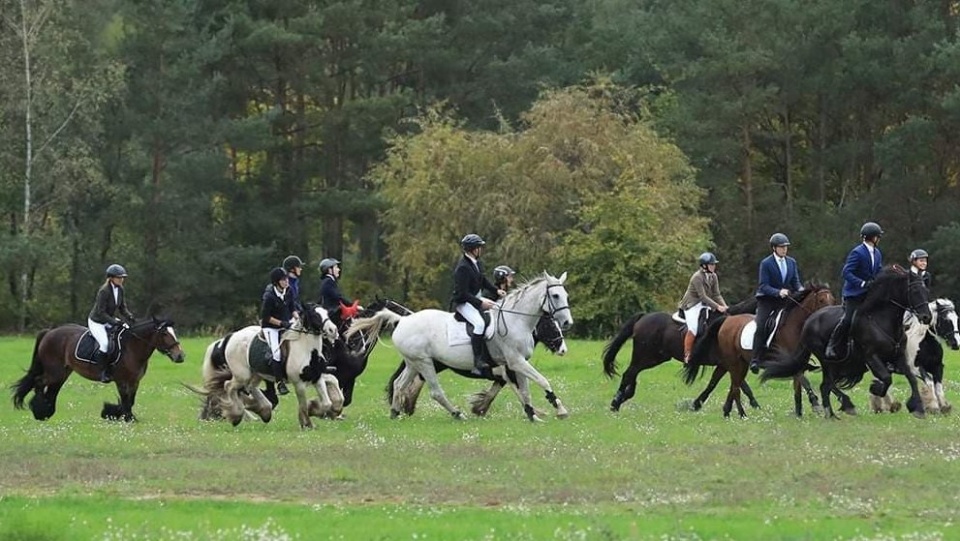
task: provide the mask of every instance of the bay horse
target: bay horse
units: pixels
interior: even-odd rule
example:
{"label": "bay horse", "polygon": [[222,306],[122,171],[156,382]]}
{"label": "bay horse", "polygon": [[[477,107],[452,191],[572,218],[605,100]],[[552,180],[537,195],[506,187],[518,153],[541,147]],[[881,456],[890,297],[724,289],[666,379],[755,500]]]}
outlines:
{"label": "bay horse", "polygon": [[[248,409],[267,422],[271,421],[273,405],[258,388],[260,381],[274,378],[270,363],[275,362],[267,359],[270,347],[262,337],[261,327],[256,325],[243,328],[209,345],[205,353],[202,369],[203,390],[187,387],[205,396],[204,404],[200,415],[201,419],[224,417],[235,426],[242,421]],[[303,315],[280,337],[281,347],[286,348],[285,371],[298,399],[298,416],[301,429],[313,428],[310,416],[336,417],[342,409],[343,398],[336,378],[329,374],[326,360],[322,355],[324,338],[331,341],[337,339],[337,329],[324,308],[318,305],[306,304]],[[306,397],[307,386],[315,388],[319,398],[319,412]]]}
{"label": "bay horse", "polygon": [[[625,322],[618,334],[607,343],[603,351],[603,369],[606,376],[611,379],[618,374],[616,362],[616,356],[628,339],[634,339],[630,365],[623,373],[619,387],[610,404],[610,411],[617,412],[623,404],[635,396],[639,372],[653,368],[672,359],[682,362],[684,357],[683,338],[687,328],[685,323],[673,318],[673,314],[665,312],[638,313]],[[756,311],[756,299],[750,298],[728,308],[727,314],[750,313]],[[707,387],[694,404],[694,409],[698,409],[716,386],[725,372],[718,370],[711,379]],[[705,329],[708,323],[722,314],[708,310],[704,310],[706,322],[701,321],[701,329]],[[759,407],[748,384],[744,380],[743,389],[753,407]]]}
{"label": "bay horse", "polygon": [[928,325],[933,317],[928,302],[928,292],[921,277],[895,265],[883,270],[872,283],[860,308],[851,324],[850,336],[853,346],[846,358],[837,360],[827,359],[824,353],[831,334],[843,315],[843,308],[839,306],[827,307],[813,314],[803,325],[799,346],[792,351],[778,350],[771,361],[765,365],[761,380],[793,377],[807,369],[807,361],[812,353],[820,360],[823,378],[820,387],[825,416],[836,419],[829,397],[832,388],[849,389],[858,383],[869,369],[875,378],[870,387],[870,393],[881,398],[886,395],[892,381],[890,366],[906,376],[911,388],[911,396],[907,403],[908,410],[917,417],[924,417],[924,409],[915,375],[908,365],[904,350],[906,338],[903,328],[904,312],[914,312],[921,323]]}
{"label": "bay horse", "polygon": [[[77,358],[78,343],[88,330],[85,326],[68,324],[40,331],[37,335],[31,363],[26,375],[12,385],[13,402],[15,409],[23,409],[26,396],[32,391],[34,395],[28,404],[36,420],[47,420],[55,414],[58,394],[71,373],[76,372],[88,380],[100,382],[101,366],[89,360]],[[113,356],[112,375],[119,394],[119,404],[104,403],[101,413],[102,418],[130,422],[137,419],[132,412],[140,382],[147,370],[148,362],[154,350],[158,350],[176,363],[182,363],[186,358],[171,321],[157,318],[147,318],[119,331],[119,348]]]}
{"label": "bay horse", "polygon": [[[714,372],[729,373],[731,382],[727,397],[722,409],[724,417],[728,417],[735,402],[740,417],[746,417],[739,394],[745,380],[752,354],[752,338],[755,327],[753,314],[724,315],[709,324],[702,339],[694,347],[690,361],[684,368],[684,380],[689,386],[696,380],[702,365],[714,360],[717,364]],[[808,284],[807,288],[789,295],[786,307],[781,313],[772,315],[771,322],[779,316],[780,322],[772,337],[771,347],[792,350],[798,346],[801,330],[805,321],[820,309],[835,305],[833,294],[827,286],[818,284]],[[802,417],[802,391],[806,377],[801,373],[794,378],[795,414]],[[745,330],[748,336],[743,337]]]}
{"label": "bay horse", "polygon": [[[428,308],[404,317],[388,310],[382,310],[372,317],[355,320],[348,332],[368,331],[377,335],[384,325],[395,325],[393,336],[394,345],[403,358],[407,368],[394,384],[394,398],[391,408],[391,418],[399,417],[401,410],[401,395],[415,377],[421,376],[429,387],[432,397],[456,419],[466,418],[462,412],[449,401],[440,385],[434,363],[439,362],[455,369],[468,370],[473,366],[472,350],[468,342],[453,341],[454,331],[463,331],[465,324],[456,320],[453,313]],[[507,368],[536,382],[544,389],[547,399],[557,410],[559,416],[565,414],[566,410],[554,392],[548,380],[528,362],[534,347],[533,330],[541,315],[545,313],[554,317],[563,329],[573,324],[573,317],[568,304],[568,295],[563,285],[567,274],[555,278],[544,271],[542,275],[518,286],[507,294],[493,310],[494,316],[488,328],[488,344],[492,358],[504,363]],[[528,394],[521,391],[524,412],[530,420],[535,420],[535,412]]]}
{"label": "bay horse", "polygon": [[[465,378],[491,380],[491,385],[487,390],[474,393],[469,400],[472,413],[477,416],[485,416],[495,398],[504,387],[508,385],[521,397],[520,386],[529,384],[525,377],[498,365],[489,374],[477,375],[471,370],[450,369]],[[564,356],[567,351],[566,342],[559,324],[551,316],[543,315],[538,322],[534,334],[534,343],[544,343],[548,350],[559,356]],[[421,376],[413,377],[411,382],[403,391],[401,398],[401,412],[409,416],[414,414],[416,406],[424,381]],[[394,396],[394,384],[407,368],[405,362],[402,361],[386,385],[387,402],[392,404]],[[450,368],[441,363],[434,363],[438,373]],[[535,419],[539,419],[541,412],[535,412]]]}

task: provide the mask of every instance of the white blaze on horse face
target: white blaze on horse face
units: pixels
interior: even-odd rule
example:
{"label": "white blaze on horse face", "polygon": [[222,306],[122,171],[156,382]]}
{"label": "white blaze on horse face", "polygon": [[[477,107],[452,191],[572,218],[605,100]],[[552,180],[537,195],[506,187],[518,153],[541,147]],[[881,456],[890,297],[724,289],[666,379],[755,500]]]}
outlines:
{"label": "white blaze on horse face", "polygon": [[562,329],[569,328],[573,323],[573,318],[572,313],[569,307],[568,294],[563,285],[567,277],[567,273],[565,271],[558,279],[548,274],[546,297],[543,308],[555,319]]}
{"label": "white blaze on horse face", "polygon": [[336,325],[330,320],[327,310],[319,306],[314,308],[316,314],[320,316],[323,323],[322,333],[327,340],[331,342],[335,341],[339,335]]}

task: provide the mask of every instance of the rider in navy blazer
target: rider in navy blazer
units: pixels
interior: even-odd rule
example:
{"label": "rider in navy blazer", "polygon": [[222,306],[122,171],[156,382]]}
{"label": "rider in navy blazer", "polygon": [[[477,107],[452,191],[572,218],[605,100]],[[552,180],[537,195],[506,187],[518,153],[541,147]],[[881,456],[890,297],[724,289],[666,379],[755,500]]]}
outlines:
{"label": "rider in navy blazer", "polygon": [[[781,233],[776,233],[770,237],[770,243],[773,253],[762,260],[759,266],[759,283],[756,296],[758,302],[756,317],[756,328],[753,345],[753,355],[750,365],[751,372],[758,373],[761,361],[766,351],[766,343],[768,338],[767,327],[767,322],[770,316],[784,307],[787,298],[790,294],[801,290],[802,286],[797,263],[795,259],[786,255],[790,244],[788,237]],[[785,268],[785,276],[779,267],[781,259]]]}
{"label": "rider in navy blazer", "polygon": [[854,247],[850,252],[843,267],[842,274],[844,282],[842,289],[842,295],[844,307],[844,316],[832,333],[825,352],[825,357],[829,359],[838,359],[846,357],[846,350],[849,329],[854,316],[866,296],[870,282],[877,276],[882,268],[882,254],[877,245],[883,233],[881,228],[876,222],[866,222],[861,229],[862,243]]}

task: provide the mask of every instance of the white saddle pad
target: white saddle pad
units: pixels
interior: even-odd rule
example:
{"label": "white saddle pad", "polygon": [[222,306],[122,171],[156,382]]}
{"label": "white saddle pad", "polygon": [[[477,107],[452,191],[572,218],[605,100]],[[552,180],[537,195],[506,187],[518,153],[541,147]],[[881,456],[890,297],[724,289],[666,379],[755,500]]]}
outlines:
{"label": "white saddle pad", "polygon": [[[452,319],[447,322],[447,330],[448,346],[470,345],[471,341],[466,329],[466,324]],[[485,337],[488,341],[493,336],[493,324],[487,326],[485,333]]]}
{"label": "white saddle pad", "polygon": [[[742,330],[740,336],[740,345],[743,350],[748,351],[752,351],[754,337],[756,332],[756,320],[751,320]],[[776,333],[779,327],[783,313],[784,313],[782,309],[775,314],[775,324],[773,329],[768,336],[766,346],[769,348]]]}

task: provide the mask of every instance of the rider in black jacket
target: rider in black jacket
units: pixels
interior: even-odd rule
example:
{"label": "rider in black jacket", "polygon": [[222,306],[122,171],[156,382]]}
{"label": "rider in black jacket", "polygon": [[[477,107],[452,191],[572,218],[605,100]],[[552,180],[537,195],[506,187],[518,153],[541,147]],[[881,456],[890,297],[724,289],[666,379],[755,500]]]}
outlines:
{"label": "rider in black jacket", "polygon": [[494,302],[481,296],[483,290],[491,292],[498,298],[504,296],[505,292],[492,284],[484,275],[482,265],[479,260],[485,241],[477,234],[467,234],[461,241],[463,253],[454,270],[454,288],[451,303],[459,314],[474,327],[470,338],[474,359],[473,373],[480,375],[487,371],[491,362],[484,338],[485,323],[480,311],[488,310],[494,306]]}

